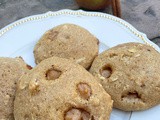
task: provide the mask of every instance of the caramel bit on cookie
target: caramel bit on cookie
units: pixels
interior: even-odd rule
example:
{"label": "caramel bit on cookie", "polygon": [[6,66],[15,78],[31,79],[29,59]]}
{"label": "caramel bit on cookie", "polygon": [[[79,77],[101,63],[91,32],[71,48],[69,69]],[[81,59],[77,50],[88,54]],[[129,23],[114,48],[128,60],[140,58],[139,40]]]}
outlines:
{"label": "caramel bit on cookie", "polygon": [[56,70],[52,68],[53,69],[49,69],[46,73],[46,79],[49,80],[54,80],[60,77],[61,73],[61,71],[57,70]]}
{"label": "caramel bit on cookie", "polygon": [[30,70],[33,68],[31,66],[27,64],[26,67]]}
{"label": "caramel bit on cookie", "polygon": [[105,78],[109,78],[111,76],[112,72],[112,71],[111,67],[107,66],[103,67],[100,71],[100,74]]}
{"label": "caramel bit on cookie", "polygon": [[91,87],[87,84],[85,83],[79,83],[77,86],[78,91],[82,98],[87,99],[89,99],[92,93]]}
{"label": "caramel bit on cookie", "polygon": [[89,115],[91,114],[86,111],[81,109],[73,108],[71,109],[67,112],[66,113],[64,117],[65,120],[94,120],[94,118]]}

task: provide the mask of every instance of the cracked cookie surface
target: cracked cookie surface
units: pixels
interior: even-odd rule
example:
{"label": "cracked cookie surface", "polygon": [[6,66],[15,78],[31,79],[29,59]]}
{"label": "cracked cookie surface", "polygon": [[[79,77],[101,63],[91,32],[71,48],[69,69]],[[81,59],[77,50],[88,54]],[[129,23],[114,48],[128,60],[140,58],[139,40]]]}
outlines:
{"label": "cracked cookie surface", "polygon": [[126,111],[144,110],[152,107],[160,103],[160,73],[159,69],[160,61],[160,54],[153,48],[147,45],[138,43],[125,43],[127,44],[122,44],[105,51],[98,56],[94,61],[91,67],[90,71],[97,79],[102,85],[106,91],[107,92],[109,93],[114,101],[114,107]]}
{"label": "cracked cookie surface", "polygon": [[14,107],[14,114],[16,120],[32,119],[43,120],[45,119],[50,120],[108,120],[112,109],[112,102],[111,97],[107,94],[100,83],[96,81],[94,77],[87,71],[81,66],[63,58],[54,57],[46,59],[39,64],[27,74],[21,78],[18,84]]}

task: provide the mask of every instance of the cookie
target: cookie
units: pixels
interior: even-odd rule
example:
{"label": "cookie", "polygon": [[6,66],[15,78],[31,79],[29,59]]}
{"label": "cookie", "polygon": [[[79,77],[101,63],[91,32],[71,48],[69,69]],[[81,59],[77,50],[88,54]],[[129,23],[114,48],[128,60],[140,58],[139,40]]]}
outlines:
{"label": "cookie", "polygon": [[160,103],[160,66],[159,68],[160,62],[160,55],[155,49],[150,46],[144,44],[136,43],[128,43],[120,45],[119,45],[103,52],[95,59],[91,67],[90,71],[97,79],[102,85],[106,91],[107,92],[109,93],[114,101],[114,107],[125,111],[129,111],[144,110],[152,107]]}
{"label": "cookie", "polygon": [[39,64],[27,74],[21,78],[18,84],[17,88],[17,92],[14,104],[14,115],[16,120],[22,120],[26,119],[31,120],[31,119],[42,120],[108,120],[112,109],[112,102],[111,98],[105,91],[100,83],[96,81],[94,77],[87,71],[83,67],[68,60],[63,58],[54,57],[46,59]]}
{"label": "cookie", "polygon": [[30,66],[26,65],[22,59],[20,58],[2,58],[1,56],[0,61],[0,120],[14,120],[13,113],[13,102],[15,97],[16,85],[17,82],[20,77],[28,72],[30,68]]}
{"label": "cookie", "polygon": [[35,61],[37,64],[41,62],[41,61],[50,57],[55,56],[69,59],[78,63],[87,69],[91,66],[91,64],[96,56],[98,55],[98,46],[99,42],[97,38],[93,36],[90,32],[83,28],[79,26],[72,24],[62,24],[46,32],[41,38],[36,45],[34,49],[34,53]]}

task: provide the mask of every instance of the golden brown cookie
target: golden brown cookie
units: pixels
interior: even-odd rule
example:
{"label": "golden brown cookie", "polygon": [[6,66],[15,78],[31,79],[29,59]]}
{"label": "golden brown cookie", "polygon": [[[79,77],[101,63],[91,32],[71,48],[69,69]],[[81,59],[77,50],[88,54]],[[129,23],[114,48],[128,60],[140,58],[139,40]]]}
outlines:
{"label": "golden brown cookie", "polygon": [[112,109],[112,101],[110,96],[106,93],[101,84],[97,82],[93,76],[82,67],[78,64],[74,64],[68,60],[63,58],[54,57],[46,59],[39,64],[26,75],[21,78],[18,84],[17,92],[14,104],[14,115],[16,120],[22,120],[26,119],[31,120],[31,119],[42,120],[108,120]]}
{"label": "golden brown cookie", "polygon": [[19,78],[27,72],[29,71],[28,69],[29,66],[25,64],[23,60],[20,58],[2,58],[1,56],[0,61],[0,120],[14,120],[13,113],[13,103],[15,96],[16,84]]}
{"label": "golden brown cookie", "polygon": [[78,63],[87,69],[88,68],[90,67],[92,62],[94,59],[98,54],[98,46],[99,42],[97,38],[93,36],[90,32],[83,28],[79,26],[72,24],[62,24],[46,32],[41,38],[36,45],[34,49],[34,52],[35,60],[37,64],[41,62],[43,60],[50,57],[55,56],[69,59]]}
{"label": "golden brown cookie", "polygon": [[125,44],[119,45],[101,53],[94,61],[91,67],[90,72],[97,78],[104,88],[111,96],[114,101],[114,107],[126,111],[144,110],[154,106],[160,103],[160,55],[156,50],[149,46],[144,44],[136,43],[127,43]]}

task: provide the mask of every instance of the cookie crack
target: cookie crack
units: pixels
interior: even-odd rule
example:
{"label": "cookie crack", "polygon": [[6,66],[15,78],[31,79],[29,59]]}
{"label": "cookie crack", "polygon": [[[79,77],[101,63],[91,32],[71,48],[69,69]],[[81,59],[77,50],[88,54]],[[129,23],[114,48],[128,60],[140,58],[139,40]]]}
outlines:
{"label": "cookie crack", "polygon": [[129,92],[122,94],[121,99],[123,101],[135,103],[138,102],[145,102],[142,100],[142,96],[136,91],[132,91],[132,93],[130,90]]}

